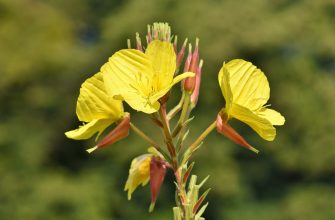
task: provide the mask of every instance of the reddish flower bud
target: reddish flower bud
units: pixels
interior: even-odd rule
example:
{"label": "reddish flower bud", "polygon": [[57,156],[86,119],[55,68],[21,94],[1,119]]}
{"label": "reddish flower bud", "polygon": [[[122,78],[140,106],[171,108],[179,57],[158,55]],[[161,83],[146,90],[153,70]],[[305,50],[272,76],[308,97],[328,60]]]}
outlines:
{"label": "reddish flower bud", "polygon": [[189,47],[187,59],[186,59],[184,67],[184,72],[188,72],[190,67],[190,65],[192,58],[192,46],[193,45],[189,44]]}
{"label": "reddish flower bud", "polygon": [[197,38],[196,40],[196,44],[195,49],[192,55],[192,59],[190,64],[189,71],[196,73],[198,68],[199,58],[199,51],[198,47],[199,43],[199,39]]}
{"label": "reddish flower bud", "polygon": [[188,39],[186,38],[182,46],[182,47],[178,53],[177,56],[176,60],[177,70],[179,70],[179,68],[183,60],[184,59],[186,46]]}
{"label": "reddish flower bud", "polygon": [[153,209],[160,190],[162,184],[164,180],[166,173],[167,166],[165,161],[158,157],[153,156],[150,163],[150,181],[151,199],[151,203],[149,211],[152,211]]}
{"label": "reddish flower bud", "polygon": [[130,114],[126,112],[121,122],[106,136],[94,147],[87,150],[88,153],[90,153],[99,148],[102,148],[112,144],[128,136],[129,132],[130,124]]}
{"label": "reddish flower bud", "polygon": [[[196,42],[196,46],[194,51],[191,57],[190,63],[185,62],[185,69],[187,64],[188,67],[186,68],[189,70],[186,70],[195,73],[200,72],[198,71],[199,55],[199,50],[198,48],[199,40],[197,37]],[[184,86],[184,90],[190,92],[192,94],[196,86],[196,77],[187,77],[189,78],[185,79]],[[190,57],[190,52],[189,55]]]}
{"label": "reddish flower bud", "polygon": [[199,66],[198,66],[195,78],[195,87],[193,92],[191,96],[191,102],[193,105],[194,107],[197,103],[199,94],[201,79],[202,68],[203,64],[203,60],[200,60]]}
{"label": "reddish flower bud", "polygon": [[139,33],[136,33],[136,47],[138,51],[139,49],[142,53],[143,51],[141,39],[139,36]]}
{"label": "reddish flower bud", "polygon": [[233,141],[238,144],[256,153],[260,152],[259,151],[253,147],[239,134],[222,118],[221,114],[218,114],[216,122],[217,130],[217,131]]}
{"label": "reddish flower bud", "polygon": [[146,36],[147,40],[148,45],[152,40],[151,30],[151,26],[149,24],[147,27],[147,38]]}
{"label": "reddish flower bud", "polygon": [[184,90],[190,93],[194,93],[193,92],[195,88],[196,81],[196,77],[194,75],[193,77],[189,77],[185,79],[183,89],[184,87]]}

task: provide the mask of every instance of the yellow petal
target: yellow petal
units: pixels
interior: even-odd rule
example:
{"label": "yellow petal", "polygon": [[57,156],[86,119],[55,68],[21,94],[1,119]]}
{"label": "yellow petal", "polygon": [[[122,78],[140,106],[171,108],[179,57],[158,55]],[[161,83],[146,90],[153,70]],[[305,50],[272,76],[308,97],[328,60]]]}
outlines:
{"label": "yellow petal", "polygon": [[130,106],[136,110],[145,112],[146,113],[151,113],[159,109],[159,103],[150,104],[148,98],[156,88],[153,87],[153,69],[150,61],[147,55],[137,50],[131,49],[127,49],[125,50],[120,50],[111,57],[107,63],[102,66],[101,71],[103,74],[106,88],[109,95],[116,98],[125,100]]}
{"label": "yellow petal", "polygon": [[173,86],[178,83],[182,80],[188,77],[194,77],[195,75],[195,73],[191,72],[186,72],[184,73],[179,75],[174,78],[170,84],[166,87],[157,92],[153,95],[150,97],[150,101],[153,102],[157,101],[157,100],[165,95],[171,88]]}
{"label": "yellow petal", "polygon": [[153,40],[148,46],[145,52],[148,56],[151,61],[154,73],[155,73],[155,82],[158,90],[159,90],[168,86],[171,82],[175,72],[176,68],[176,55],[173,46],[170,42],[165,42],[157,40]]}
{"label": "yellow petal", "polygon": [[232,92],[230,86],[230,76],[229,72],[226,68],[222,67],[220,70],[218,77],[219,84],[223,95],[226,103],[226,109],[228,112],[231,107],[232,101],[233,101],[233,97]]}
{"label": "yellow petal", "polygon": [[91,137],[98,132],[98,135],[100,135],[108,126],[112,124],[115,120],[114,120],[110,118],[106,119],[100,119],[94,120],[82,126],[81,126],[77,129],[66,132],[65,135],[69,138],[77,140],[87,139]]}
{"label": "yellow petal", "polygon": [[129,201],[131,199],[131,195],[139,185],[143,186],[147,184],[150,178],[150,164],[152,155],[150,154],[145,154],[140,156],[133,159],[129,172],[129,174],[124,190],[127,191],[128,189],[128,197]]}
{"label": "yellow petal", "polygon": [[96,119],[111,118],[116,120],[122,117],[123,113],[123,109],[122,102],[118,100],[114,100],[114,99],[107,95],[104,84],[103,79],[102,73],[97,73],[92,77],[86,80],[82,85],[80,90],[80,94],[77,101],[76,113],[80,121],[89,122]]}
{"label": "yellow petal", "polygon": [[233,117],[247,124],[248,125],[255,131],[264,139],[268,141],[273,141],[276,135],[276,130],[273,126],[270,121],[265,118],[261,117],[255,113],[248,109],[244,107],[237,104],[232,104],[232,109],[231,107],[230,113]]}
{"label": "yellow petal", "polygon": [[270,93],[269,85],[266,77],[263,72],[251,63],[240,59],[236,59],[224,64],[223,68],[229,73],[229,82],[233,98],[233,102],[240,105],[245,107],[251,110],[256,110],[260,108],[268,101]]}
{"label": "yellow petal", "polygon": [[272,125],[283,125],[285,122],[285,118],[278,112],[272,109],[264,108],[260,109],[262,110],[257,111],[257,114],[261,117],[266,119],[271,122]]}

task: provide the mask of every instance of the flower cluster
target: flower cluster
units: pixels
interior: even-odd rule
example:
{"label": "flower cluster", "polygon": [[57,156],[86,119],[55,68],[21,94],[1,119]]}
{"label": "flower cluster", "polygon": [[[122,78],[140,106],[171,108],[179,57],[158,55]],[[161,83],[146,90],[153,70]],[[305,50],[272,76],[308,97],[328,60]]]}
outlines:
{"label": "flower cluster", "polygon": [[[268,141],[274,140],[276,133],[275,125],[283,125],[285,121],[284,117],[276,111],[268,108],[266,104],[269,98],[270,90],[267,79],[263,72],[251,63],[241,59],[237,59],[224,63],[218,74],[218,80],[226,105],[219,111],[216,119],[191,145],[185,146],[184,141],[187,137],[189,124],[193,118],[189,115],[198,102],[203,62],[199,55],[199,42],[197,38],[192,51],[192,44],[187,44],[187,38],[178,50],[178,36],[172,36],[170,26],[166,23],[155,23],[147,29],[146,44],[143,44],[139,34],[136,34],[136,49],[132,49],[131,43],[128,39],[128,48],[115,52],[94,76],[88,79],[82,84],[77,102],[76,112],[79,120],[84,123],[79,128],[65,133],[68,138],[79,140],[90,138],[97,133],[98,144],[87,150],[89,153],[112,144],[127,137],[130,129],[150,144],[148,152],[133,159],[125,189],[128,193],[128,200],[139,185],[145,185],[150,182],[151,196],[150,210],[153,210],[160,189],[168,169],[173,170],[176,184],[177,207],[173,208],[175,219],[203,219],[201,215],[207,205],[201,206],[207,194],[208,190],[198,198],[199,189],[205,183],[196,184],[196,176],[192,175],[189,185],[189,191],[185,189],[194,164],[189,164],[191,155],[198,149],[208,134],[215,129],[236,143],[257,153],[259,151],[253,147],[235,130],[228,123],[230,119],[234,118],[247,124],[262,138]],[[156,125],[162,130],[164,144],[159,144],[132,123],[130,113],[124,112],[123,103],[127,103],[134,110],[148,114]],[[168,112],[166,106],[171,88],[180,82],[182,90],[180,102]],[[116,123],[114,128],[100,140],[99,136],[109,127]],[[179,119],[172,130],[170,120],[178,115]],[[178,74],[182,68],[184,73]],[[187,57],[185,53],[188,48]]]}

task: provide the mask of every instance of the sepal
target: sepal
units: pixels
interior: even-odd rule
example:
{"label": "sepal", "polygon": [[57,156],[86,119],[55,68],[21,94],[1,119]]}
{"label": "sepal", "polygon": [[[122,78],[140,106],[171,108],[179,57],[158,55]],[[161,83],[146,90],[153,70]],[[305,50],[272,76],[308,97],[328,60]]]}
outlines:
{"label": "sepal", "polygon": [[95,146],[91,148],[86,150],[88,153],[92,153],[95,150],[99,148],[102,148],[117,142],[120,140],[121,140],[128,136],[129,132],[130,124],[130,114],[126,112],[123,118],[119,124],[106,136]]}
{"label": "sepal", "polygon": [[250,145],[243,137],[226,122],[227,120],[225,113],[219,113],[216,121],[217,131],[233,141],[237,144],[246,148],[256,153],[260,152],[259,151]]}
{"label": "sepal", "polygon": [[149,212],[153,211],[155,203],[157,199],[160,189],[165,177],[167,168],[166,162],[159,157],[157,157],[153,156],[150,163],[150,184],[151,198],[151,202],[149,210]]}

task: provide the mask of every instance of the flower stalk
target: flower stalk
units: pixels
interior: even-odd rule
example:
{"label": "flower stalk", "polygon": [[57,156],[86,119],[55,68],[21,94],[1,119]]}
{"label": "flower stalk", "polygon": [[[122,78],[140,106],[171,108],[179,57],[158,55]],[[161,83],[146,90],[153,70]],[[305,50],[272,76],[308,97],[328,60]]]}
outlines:
{"label": "flower stalk", "polygon": [[[134,49],[132,49],[131,41],[127,39],[127,48],[114,53],[101,68],[99,72],[88,79],[82,84],[77,102],[76,112],[79,120],[84,124],[78,128],[64,133],[69,138],[80,140],[90,138],[95,135],[98,142],[93,148],[86,150],[90,153],[95,150],[109,146],[127,137],[130,129],[150,145],[148,152],[132,159],[125,188],[128,193],[128,199],[131,199],[132,194],[138,186],[150,183],[151,200],[149,211],[153,211],[168,169],[173,170],[176,187],[176,205],[173,209],[174,220],[205,220],[202,216],[208,204],[204,203],[210,189],[200,193],[208,177],[199,183],[196,175],[192,174],[194,163],[190,159],[214,129],[239,145],[257,153],[258,151],[252,146],[228,124],[228,120],[234,118],[247,124],[263,139],[271,141],[275,138],[276,132],[274,125],[283,125],[286,119],[277,111],[267,108],[270,90],[267,79],[263,72],[251,63],[240,59],[233,60],[224,64],[220,70],[218,76],[219,85],[225,100],[225,106],[218,112],[216,120],[209,125],[195,140],[192,144],[188,145],[184,142],[188,135],[191,121],[195,118],[190,114],[197,105],[199,96],[203,62],[199,54],[199,39],[197,38],[193,47],[186,37],[178,52],[178,37],[171,34],[171,27],[166,23],[155,23],[147,27],[146,41],[147,45],[143,45],[140,35],[136,32]],[[130,121],[130,113],[124,112],[123,105],[124,101],[135,110],[146,114],[152,119],[153,125],[162,130],[164,144],[157,142]],[[172,87],[181,82],[182,94],[179,103],[167,113],[167,105]],[[115,128],[99,141],[99,137],[107,128],[116,123]],[[176,124],[172,119],[180,114]],[[185,60],[185,53],[188,43],[188,53]],[[184,69],[184,73],[179,74],[180,69]]]}

